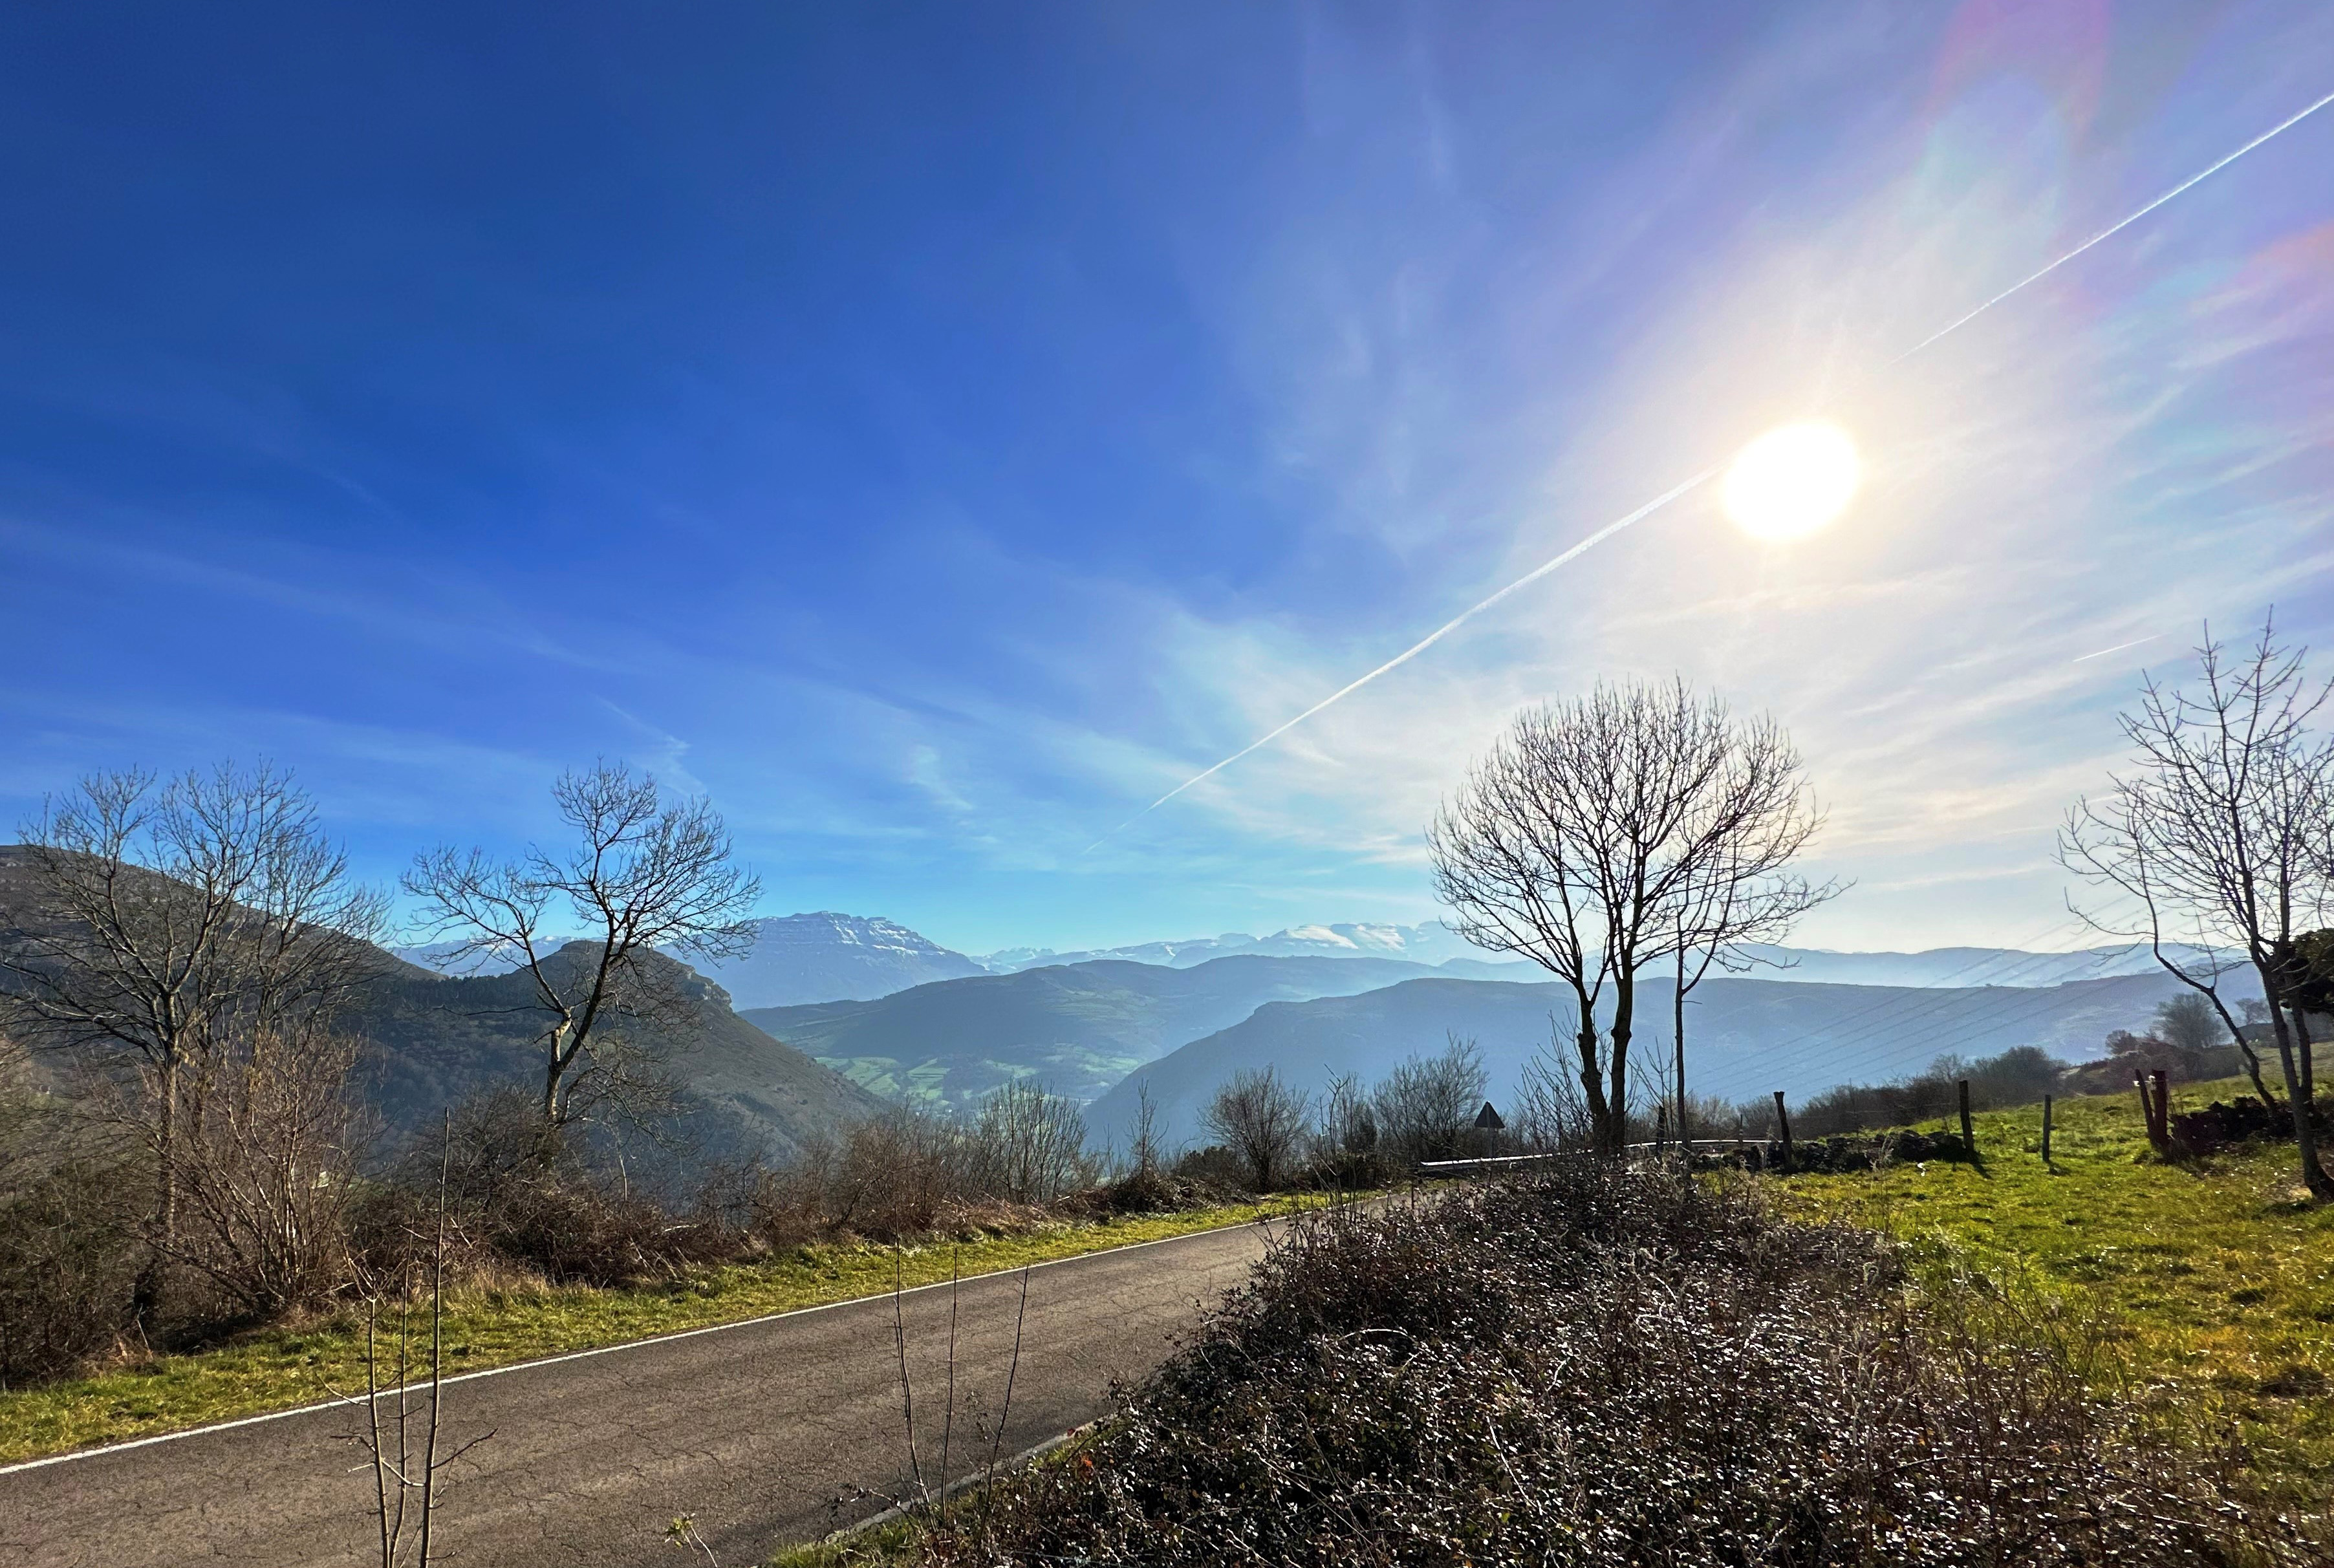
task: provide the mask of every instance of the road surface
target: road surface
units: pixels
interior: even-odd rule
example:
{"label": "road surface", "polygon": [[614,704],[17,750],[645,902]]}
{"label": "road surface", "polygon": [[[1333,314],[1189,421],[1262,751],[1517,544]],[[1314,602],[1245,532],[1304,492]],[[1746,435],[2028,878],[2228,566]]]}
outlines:
{"label": "road surface", "polygon": [[[447,1385],[448,1439],[460,1443],[491,1431],[452,1470],[432,1554],[448,1564],[676,1568],[683,1560],[662,1537],[674,1515],[691,1515],[721,1563],[732,1568],[879,1512],[911,1488],[892,1298],[885,1296],[458,1380]],[[0,1563],[113,1568],[229,1563],[250,1568],[378,1562],[371,1469],[355,1443],[356,1409],[326,1408],[0,1473]],[[1103,1412],[1111,1379],[1147,1371],[1196,1323],[1198,1304],[1240,1283],[1266,1245],[1263,1227],[1243,1226],[1042,1265],[1030,1271],[1021,1352],[1000,1452],[1018,1454]],[[981,1467],[1011,1363],[1022,1278],[1014,1274],[965,1282],[957,1297],[956,1419],[946,1472],[960,1477]],[[951,1291],[945,1285],[910,1293],[901,1301],[922,1475],[937,1486],[946,1409]]]}

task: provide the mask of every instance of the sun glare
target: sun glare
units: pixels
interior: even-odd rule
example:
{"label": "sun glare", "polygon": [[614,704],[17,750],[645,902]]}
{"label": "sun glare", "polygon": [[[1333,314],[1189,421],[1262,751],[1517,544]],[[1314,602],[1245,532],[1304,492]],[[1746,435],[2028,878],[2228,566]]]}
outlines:
{"label": "sun glare", "polygon": [[1846,432],[1832,423],[1818,420],[1796,423],[1771,430],[1751,441],[1734,460],[1723,481],[1723,503],[1728,515],[1747,533],[1761,540],[1780,541],[1808,535],[1833,521],[1846,509],[1860,481],[1861,465],[1854,445]]}

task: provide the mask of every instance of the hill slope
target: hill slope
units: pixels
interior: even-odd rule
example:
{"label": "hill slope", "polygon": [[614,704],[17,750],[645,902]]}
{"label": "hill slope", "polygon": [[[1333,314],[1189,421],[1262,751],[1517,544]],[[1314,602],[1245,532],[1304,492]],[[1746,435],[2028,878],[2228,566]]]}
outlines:
{"label": "hill slope", "polygon": [[1236,956],[1181,968],[1114,959],[938,982],[873,1001],[745,1010],[744,1018],[882,1093],[924,1102],[964,1106],[1008,1079],[1032,1075],[1054,1091],[1083,1101],[1101,1092],[1143,1062],[1247,1017],[1266,1002],[1346,995],[1436,972],[1422,966],[1380,959]]}
{"label": "hill slope", "polygon": [[[2096,1055],[2107,1031],[2140,1024],[2177,984],[2159,974],[2115,976],[2049,987],[1890,987],[1723,977],[1707,980],[1691,995],[1686,1032],[1690,1091],[1740,1101],[1781,1090],[1796,1100],[1848,1081],[1880,1082],[1921,1069],[1942,1053],[1981,1055],[2030,1044],[2078,1061]],[[1098,1139],[1121,1134],[1133,1119],[1137,1088],[1147,1084],[1171,1141],[1199,1138],[1199,1111],[1218,1086],[1240,1070],[1268,1065],[1311,1092],[1336,1073],[1352,1072],[1374,1082],[1411,1053],[1439,1050],[1450,1033],[1474,1039],[1483,1053],[1495,1101],[1508,1105],[1528,1062],[1572,1009],[1571,993],[1558,984],[1417,979],[1359,995],[1263,1005],[1250,1018],[1190,1044],[1133,1073],[1088,1107],[1087,1121]],[[1664,982],[1640,985],[1637,1069],[1669,1056],[1671,987]]]}
{"label": "hill slope", "polygon": [[[353,999],[340,1024],[365,1044],[364,1085],[391,1134],[428,1123],[444,1107],[497,1086],[537,1087],[541,1070],[533,1043],[540,1020],[530,1009],[530,983],[515,975],[449,978],[378,950],[378,977]],[[738,1018],[722,990],[671,959],[651,955],[671,988],[697,1000],[695,1016],[682,1024],[642,1033],[681,1090],[682,1130],[698,1147],[726,1154],[757,1152],[783,1160],[817,1133],[881,1110],[881,1101],[851,1082]],[[0,930],[24,919],[38,891],[21,846],[0,846]],[[553,958],[575,963],[586,950],[579,943]]]}
{"label": "hill slope", "polygon": [[[880,1111],[877,1097],[738,1017],[722,989],[670,959],[652,955],[650,963],[666,967],[670,984],[697,1002],[697,1017],[683,1026],[641,1031],[642,1041],[662,1055],[662,1069],[681,1090],[680,1131],[709,1154],[758,1153],[776,1160],[789,1159],[811,1138]],[[383,1116],[394,1126],[417,1125],[445,1106],[501,1084],[530,1087],[539,1082],[538,1016],[528,1012],[532,983],[517,975],[460,978],[410,974],[386,978],[362,999],[349,1024],[372,1045],[372,1079]],[[587,950],[579,943],[560,954],[580,959]]]}

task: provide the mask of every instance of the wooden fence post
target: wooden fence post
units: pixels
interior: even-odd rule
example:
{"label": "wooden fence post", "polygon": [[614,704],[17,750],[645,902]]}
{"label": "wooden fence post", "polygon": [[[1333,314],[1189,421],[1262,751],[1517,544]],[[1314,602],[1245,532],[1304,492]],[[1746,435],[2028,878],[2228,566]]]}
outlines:
{"label": "wooden fence post", "polygon": [[2168,1086],[2165,1073],[2159,1070],[2145,1074],[2135,1073],[2135,1083],[2141,1097],[2149,1142],[2158,1154],[2168,1159],[2174,1157],[2168,1119]]}
{"label": "wooden fence post", "polygon": [[1783,1169],[1788,1170],[1794,1164],[1793,1142],[1783,1091],[1775,1091],[1773,1095],[1779,1131]]}
{"label": "wooden fence post", "polygon": [[2043,1103],[2041,1145],[2041,1157],[2047,1168],[2051,1162],[2051,1148],[2053,1105],[2052,1096],[2046,1094]]}
{"label": "wooden fence post", "polygon": [[1969,1159],[1974,1162],[1977,1157],[1974,1140],[1969,1080],[1958,1080],[1958,1101],[1960,1121],[1965,1152]]}

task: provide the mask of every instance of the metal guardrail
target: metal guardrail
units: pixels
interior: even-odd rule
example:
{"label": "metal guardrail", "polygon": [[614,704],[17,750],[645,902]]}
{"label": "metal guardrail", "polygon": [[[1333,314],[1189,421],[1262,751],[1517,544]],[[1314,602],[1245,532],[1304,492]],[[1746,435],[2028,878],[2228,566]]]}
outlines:
{"label": "metal guardrail", "polygon": [[[1424,1172],[1461,1172],[1471,1169],[1548,1160],[1593,1157],[1594,1150],[1573,1150],[1549,1152],[1524,1153],[1460,1159],[1420,1162],[1418,1169]],[[1750,1146],[1746,1140],[1688,1140],[1683,1146],[1689,1150],[1729,1150]],[[1680,1147],[1679,1140],[1670,1140],[1658,1142],[1645,1141],[1623,1145],[1623,1154],[1665,1151]]]}

